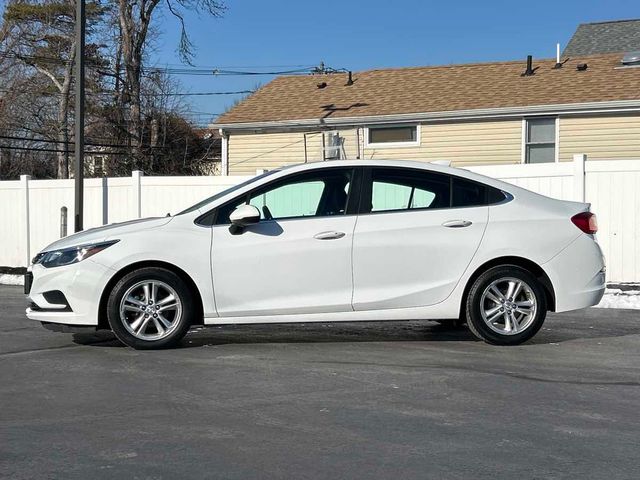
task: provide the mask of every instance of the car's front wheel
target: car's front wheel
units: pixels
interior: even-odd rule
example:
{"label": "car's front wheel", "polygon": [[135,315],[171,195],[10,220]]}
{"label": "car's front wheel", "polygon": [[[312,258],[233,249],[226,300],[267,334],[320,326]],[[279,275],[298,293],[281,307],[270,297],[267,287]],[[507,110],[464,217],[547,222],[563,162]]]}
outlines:
{"label": "car's front wheel", "polygon": [[467,323],[471,331],[479,338],[489,343],[501,345],[515,345],[525,342],[534,336],[541,327],[545,319],[547,309],[545,292],[539,280],[528,271],[515,265],[507,265],[490,268],[480,275],[474,282],[467,297],[466,308]]}
{"label": "car's front wheel", "polygon": [[130,272],[117,282],[110,293],[107,304],[107,315],[110,326],[117,338],[128,346],[138,349],[155,349],[175,346],[186,334],[193,320],[194,310],[193,294],[183,280],[173,272],[162,268],[147,267]]}

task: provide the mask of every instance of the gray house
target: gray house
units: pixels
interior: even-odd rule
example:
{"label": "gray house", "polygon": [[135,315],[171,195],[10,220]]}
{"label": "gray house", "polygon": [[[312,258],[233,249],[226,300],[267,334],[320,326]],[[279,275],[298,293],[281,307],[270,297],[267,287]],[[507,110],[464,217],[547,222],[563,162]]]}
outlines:
{"label": "gray house", "polygon": [[629,20],[623,20],[580,24],[569,42],[563,52],[563,57],[569,57],[620,52],[627,52],[640,51],[640,19],[631,19]]}

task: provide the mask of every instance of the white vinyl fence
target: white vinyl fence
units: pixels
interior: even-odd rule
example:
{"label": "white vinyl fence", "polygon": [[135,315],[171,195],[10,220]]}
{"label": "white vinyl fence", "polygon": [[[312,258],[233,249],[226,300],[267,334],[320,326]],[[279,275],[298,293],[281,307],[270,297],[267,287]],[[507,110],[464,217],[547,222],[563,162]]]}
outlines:
{"label": "white vinyl fence", "polygon": [[[588,161],[584,155],[576,155],[573,162],[526,165],[504,165],[473,167],[468,169],[556,198],[590,202],[599,222],[598,238],[607,259],[607,275],[610,282],[640,282],[640,160],[616,160]],[[135,171],[131,177],[94,179],[85,179],[85,228],[142,217],[173,214],[202,199],[247,179],[247,177],[146,177]],[[0,181],[0,266],[25,266],[33,255],[49,243],[60,238],[60,210],[64,205],[68,210],[68,233],[73,232],[73,180],[31,180],[24,175],[19,181]]]}
{"label": "white vinyl fence", "polygon": [[[249,177],[215,177],[211,176],[193,177],[172,177],[144,176],[136,170],[131,177],[84,179],[84,229],[137,218],[174,214],[205,198],[247,179]],[[0,266],[26,266],[35,253],[53,241],[61,237],[61,207],[67,207],[67,230],[70,235],[74,228],[74,180],[30,180],[28,176],[22,176],[19,181],[0,181]]]}

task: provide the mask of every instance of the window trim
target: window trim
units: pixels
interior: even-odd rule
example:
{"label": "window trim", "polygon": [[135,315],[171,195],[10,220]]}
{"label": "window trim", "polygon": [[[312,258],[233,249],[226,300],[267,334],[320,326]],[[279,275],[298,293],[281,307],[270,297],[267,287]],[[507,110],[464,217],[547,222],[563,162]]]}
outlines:
{"label": "window trim", "polygon": [[[430,211],[453,210],[468,208],[479,208],[497,206],[510,202],[515,197],[509,192],[501,189],[466,177],[448,173],[438,172],[426,169],[395,166],[372,166],[364,165],[351,167],[345,166],[332,167],[328,170],[341,169],[351,169],[353,173],[352,186],[349,193],[346,210],[340,217],[345,217],[365,215],[381,215]],[[365,211],[365,199],[372,194],[372,168],[383,169],[397,169],[408,172],[440,174],[448,177],[451,183],[455,177],[500,191],[504,195],[504,199],[498,202],[488,203],[488,199],[485,205],[437,208],[418,208],[399,210],[389,210],[373,212]],[[229,223],[217,223],[217,217],[219,209],[244,197],[245,199],[260,188],[269,186],[284,179],[278,178],[233,198],[213,208],[196,218],[194,223],[203,227],[229,227]],[[271,220],[261,220],[261,222],[274,222],[298,220],[307,220],[323,218],[329,218],[329,216],[308,216],[306,217],[290,217]],[[284,177],[289,178],[307,173],[307,171]],[[452,190],[449,195],[452,196]]]}
{"label": "window trim", "polygon": [[[364,148],[368,149],[401,148],[421,146],[421,123],[410,123],[408,124],[389,124],[373,125],[364,127]],[[416,141],[398,142],[391,142],[373,143],[369,142],[370,134],[370,130],[373,129],[403,128],[404,127],[416,127]]]}
{"label": "window trim", "polygon": [[539,144],[550,145],[550,142],[543,142],[531,143],[527,141],[527,126],[529,120],[554,119],[555,121],[555,133],[554,144],[555,148],[554,155],[554,162],[545,162],[540,164],[551,163],[559,163],[560,137],[560,120],[559,116],[550,116],[531,116],[522,118],[521,143],[521,164],[535,165],[527,162],[527,146],[531,144],[532,145]]}

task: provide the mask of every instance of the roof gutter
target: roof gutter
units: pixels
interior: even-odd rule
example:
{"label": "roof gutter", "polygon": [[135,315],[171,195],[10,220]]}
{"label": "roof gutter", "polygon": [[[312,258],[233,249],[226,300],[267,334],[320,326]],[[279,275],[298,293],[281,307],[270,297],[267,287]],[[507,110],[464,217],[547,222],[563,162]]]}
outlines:
{"label": "roof gutter", "polygon": [[577,114],[588,113],[615,113],[640,111],[640,99],[634,100],[563,104],[493,108],[487,109],[457,110],[449,111],[349,117],[273,121],[238,123],[215,123],[209,127],[223,129],[228,131],[281,129],[296,128],[316,128],[343,127],[359,125],[391,124],[396,123],[440,121],[454,121],[488,119],[543,115]]}

